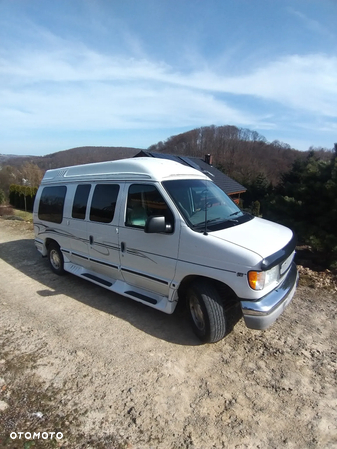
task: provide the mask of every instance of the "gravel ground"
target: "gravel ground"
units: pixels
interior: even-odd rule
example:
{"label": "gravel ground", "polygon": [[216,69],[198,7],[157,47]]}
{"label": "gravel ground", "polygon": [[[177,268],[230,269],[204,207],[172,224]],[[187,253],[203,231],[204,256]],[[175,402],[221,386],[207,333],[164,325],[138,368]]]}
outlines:
{"label": "gravel ground", "polygon": [[[224,340],[212,345],[201,345],[193,334],[181,309],[169,316],[117,295],[71,275],[60,277],[54,275],[34,247],[32,225],[26,223],[0,220],[0,448],[58,447],[67,448],[188,448],[192,449],[229,448],[337,448],[337,369],[336,358],[337,324],[337,294],[332,290],[300,286],[292,302],[278,321],[267,331],[250,331],[241,320]],[[28,438],[35,432],[49,432],[49,439]],[[63,437],[56,440],[55,435],[61,432]]]}

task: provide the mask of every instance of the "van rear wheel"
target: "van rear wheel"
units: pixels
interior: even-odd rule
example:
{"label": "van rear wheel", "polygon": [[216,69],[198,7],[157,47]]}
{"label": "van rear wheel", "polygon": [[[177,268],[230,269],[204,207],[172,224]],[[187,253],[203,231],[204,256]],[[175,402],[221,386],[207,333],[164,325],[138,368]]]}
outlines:
{"label": "van rear wheel", "polygon": [[209,281],[199,280],[193,283],[187,290],[187,304],[190,321],[194,332],[203,343],[213,343],[219,341],[226,335],[227,329],[227,318],[224,309],[223,302],[216,288]]}
{"label": "van rear wheel", "polygon": [[53,272],[59,275],[63,275],[65,273],[64,268],[64,261],[62,253],[58,244],[54,243],[51,243],[48,247],[48,258],[50,266]]}

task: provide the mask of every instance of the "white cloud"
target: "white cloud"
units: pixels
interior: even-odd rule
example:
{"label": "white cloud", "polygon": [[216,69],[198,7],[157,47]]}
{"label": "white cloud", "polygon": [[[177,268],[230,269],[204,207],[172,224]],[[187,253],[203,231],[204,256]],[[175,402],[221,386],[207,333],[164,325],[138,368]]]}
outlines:
{"label": "white cloud", "polygon": [[178,84],[220,93],[227,93],[239,95],[248,95],[272,101],[294,109],[309,111],[322,115],[337,117],[337,57],[332,57],[314,54],[305,56],[293,55],[283,57],[268,63],[254,71],[245,75],[233,77],[213,73],[209,71],[193,73],[189,75],[172,74],[166,81]]}
{"label": "white cloud", "polygon": [[59,126],[66,129],[110,129],[145,128],[183,126],[200,126],[209,122],[210,118],[224,122],[228,121],[233,122],[252,123],[255,118],[229,107],[209,94],[180,87],[165,86],[149,87],[146,82],[142,87],[141,83],[128,83],[122,87],[119,83],[91,82],[79,87],[71,83],[52,91],[39,91],[27,89],[24,93],[2,92],[3,103],[7,104],[7,108],[0,111],[2,126],[11,126],[16,123],[21,128],[50,128]]}
{"label": "white cloud", "polygon": [[[0,93],[2,100],[0,115],[1,126],[5,129],[26,128],[50,128],[61,127],[67,129],[117,129],[196,126],[232,123],[241,126],[270,129],[276,126],[273,120],[278,104],[293,111],[304,111],[306,115],[337,117],[337,57],[320,54],[308,55],[291,55],[278,58],[244,75],[232,76],[203,68],[209,66],[206,62],[199,65],[204,69],[184,73],[161,61],[154,61],[146,57],[134,58],[110,55],[95,51],[80,43],[67,41],[42,30],[38,30],[43,38],[41,47],[18,49],[0,53]],[[271,103],[268,112],[263,112],[236,105],[234,95],[250,97],[250,104],[257,98]],[[135,40],[134,47],[141,45]],[[227,94],[232,94],[229,101]]]}
{"label": "white cloud", "polygon": [[256,119],[227,105],[205,89],[191,87],[189,79],[181,75],[175,75],[170,67],[161,62],[157,63],[144,59],[125,58],[109,56],[92,51],[81,45],[67,45],[66,49],[61,48],[51,51],[17,52],[15,58],[1,57],[1,86],[2,106],[0,115],[3,126],[35,127],[33,128],[58,126],[77,129],[91,127],[92,129],[182,126],[196,126],[216,120],[223,122],[236,120],[241,123],[249,124]]}
{"label": "white cloud", "polygon": [[282,58],[259,69],[254,73],[238,79],[232,80],[227,80],[232,92],[249,94],[278,102],[291,108],[308,111],[322,115],[331,116],[336,117],[337,113],[336,105],[337,101],[337,57],[329,57],[322,55],[314,55],[302,56],[295,55]]}

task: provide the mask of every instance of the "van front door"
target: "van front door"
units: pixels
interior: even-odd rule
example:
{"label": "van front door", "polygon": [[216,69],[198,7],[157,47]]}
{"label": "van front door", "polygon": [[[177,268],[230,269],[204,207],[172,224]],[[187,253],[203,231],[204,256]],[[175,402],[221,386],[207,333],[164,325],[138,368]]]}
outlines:
{"label": "van front door", "polygon": [[103,275],[113,280],[121,279],[120,268],[119,244],[118,231],[118,225],[117,200],[120,188],[119,184],[97,184],[93,193],[89,216],[88,227],[89,249],[91,269],[98,275]]}
{"label": "van front door", "polygon": [[[168,296],[170,284],[174,278],[177,260],[179,235],[178,223],[163,197],[155,185],[151,184],[129,184],[127,194],[127,202],[123,222],[119,229],[121,256],[121,271],[124,279],[128,284],[159,295]],[[146,219],[151,216],[164,216],[167,224],[171,224],[171,231],[166,233],[144,233]]]}

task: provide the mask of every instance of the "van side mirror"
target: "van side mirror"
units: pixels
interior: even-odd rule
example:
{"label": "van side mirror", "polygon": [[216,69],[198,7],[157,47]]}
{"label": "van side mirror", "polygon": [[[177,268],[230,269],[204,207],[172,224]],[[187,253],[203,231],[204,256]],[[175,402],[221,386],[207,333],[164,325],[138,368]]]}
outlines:
{"label": "van side mirror", "polygon": [[164,216],[150,216],[146,221],[145,227],[144,230],[145,233],[168,233],[172,232],[172,225],[168,223],[169,224],[167,224]]}

